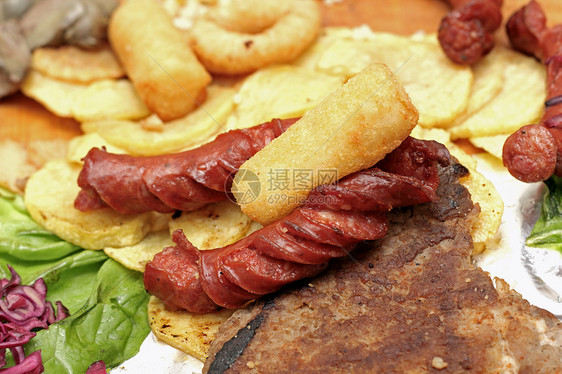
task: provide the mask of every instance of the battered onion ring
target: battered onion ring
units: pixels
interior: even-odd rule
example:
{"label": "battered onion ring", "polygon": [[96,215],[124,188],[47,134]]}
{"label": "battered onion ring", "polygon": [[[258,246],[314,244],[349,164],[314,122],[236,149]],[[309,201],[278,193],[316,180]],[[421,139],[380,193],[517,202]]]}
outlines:
{"label": "battered onion ring", "polygon": [[209,14],[209,18],[224,29],[241,33],[249,33],[254,34],[259,33],[271,27],[281,18],[288,13],[292,1],[266,0],[245,0],[241,1],[231,0],[219,0],[216,6],[212,8]]}
{"label": "battered onion ring", "polygon": [[213,73],[232,75],[249,73],[270,64],[290,62],[300,55],[315,39],[320,27],[320,12],[318,3],[313,0],[288,1],[286,12],[272,25],[261,32],[255,34],[238,32],[228,29],[211,19],[203,18],[196,20],[192,29],[193,49],[207,70]]}

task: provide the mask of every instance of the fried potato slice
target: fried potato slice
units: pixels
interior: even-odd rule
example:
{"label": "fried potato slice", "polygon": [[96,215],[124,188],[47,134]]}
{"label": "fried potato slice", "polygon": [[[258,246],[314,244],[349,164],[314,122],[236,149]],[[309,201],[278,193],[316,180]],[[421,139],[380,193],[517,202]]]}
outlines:
{"label": "fried potato slice", "polygon": [[497,53],[503,61],[503,73],[504,83],[500,92],[495,97],[479,110],[458,125],[450,128],[451,139],[478,137],[511,133],[523,126],[532,123],[536,123],[543,114],[546,91],[546,72],[544,67],[535,59],[497,45]]}
{"label": "fried potato slice", "polygon": [[31,62],[31,68],[51,78],[74,83],[89,83],[97,80],[108,79],[115,79],[123,77],[125,73],[108,44],[106,44],[97,49],[89,50],[81,49],[74,46],[64,46],[56,48],[39,48],[33,51]]}
{"label": "fried potato slice", "polygon": [[468,140],[475,146],[483,149],[492,155],[501,160],[502,156],[503,146],[510,134],[501,134],[497,135],[480,137],[472,137]]}
{"label": "fried potato slice", "polygon": [[80,170],[80,166],[71,164],[65,160],[56,160],[48,163],[41,169],[30,177],[26,186],[25,203],[28,210],[34,220],[63,239],[86,249],[98,250],[108,246],[117,247],[128,246],[139,242],[146,234],[154,229],[164,215],[150,212],[137,215],[122,215],[108,208],[90,212],[80,212],[73,207],[73,202],[79,191],[76,181]]}
{"label": "fried potato slice", "polygon": [[146,264],[153,259],[156,254],[160,252],[166,247],[173,245],[170,234],[167,229],[156,232],[151,232],[138,243],[128,246],[117,248],[119,247],[105,247],[104,252],[109,256],[127,268],[141,272],[144,272]]}
{"label": "fried potato slice", "polygon": [[164,123],[152,117],[139,121],[106,120],[104,121],[86,122],[82,124],[82,130],[87,133],[96,132],[110,143],[134,155],[154,155],[175,152],[201,145],[220,132],[224,131],[226,119],[231,113],[234,106],[233,99],[236,89],[224,86],[212,85],[208,87],[208,97],[203,105],[185,117]]}
{"label": "fried potato slice", "polygon": [[0,174],[0,186],[4,187],[14,192],[22,194],[24,189],[25,181],[29,176],[37,170],[37,167],[29,162],[26,147],[22,144],[8,139],[0,142],[0,170],[3,170]]}
{"label": "fried potato slice", "polygon": [[463,165],[469,169],[470,174],[460,179],[460,183],[467,188],[471,195],[473,202],[480,206],[480,212],[477,219],[473,224],[471,231],[474,243],[473,254],[482,253],[486,248],[487,244],[495,240],[500,225],[504,207],[503,200],[492,183],[476,170],[477,166],[477,161],[471,156],[466,153],[459,147],[450,141],[450,135],[445,130],[439,129],[423,129],[418,126],[412,131],[412,136],[422,139],[435,140],[445,145],[453,156]]}
{"label": "fried potato slice", "polygon": [[467,107],[464,112],[460,114],[457,118],[445,127],[450,127],[458,125],[464,122],[468,118],[475,113],[492,100],[501,92],[504,81],[505,54],[502,51],[502,47],[492,49],[493,50],[476,64],[472,66],[474,79]]}
{"label": "fried potato slice", "polygon": [[150,113],[144,104],[139,98],[130,82],[126,79],[116,80],[102,80],[89,84],[71,83],[51,78],[35,70],[31,70],[22,84],[22,91],[25,95],[34,99],[42,104],[51,112],[61,117],[71,117],[80,121],[108,119],[138,119],[148,116]]}
{"label": "fried potato slice", "polygon": [[173,310],[165,306],[158,298],[151,296],[148,306],[149,323],[152,331],[156,337],[169,345],[193,356],[202,361],[206,360],[211,342],[213,341],[220,325],[228,319],[235,311],[226,309],[217,312],[204,314],[200,315],[191,313],[184,310]]}
{"label": "fried potato slice", "polygon": [[280,65],[259,70],[246,79],[236,96],[236,109],[227,122],[227,129],[244,128],[254,126],[269,121],[274,118],[289,118],[301,116],[308,110],[315,106],[330,93],[342,85],[345,79],[340,76],[329,75],[304,68],[287,65]]}
{"label": "fried potato slice", "polygon": [[[369,32],[369,29],[362,28],[353,30],[348,33],[337,31],[326,37],[332,42],[322,42],[327,45],[323,49],[314,52],[320,54],[314,68],[322,72],[349,77],[354,75],[367,65],[374,62],[382,62],[389,66],[403,84],[412,101],[420,113],[419,123],[425,127],[444,126],[465,110],[467,105],[472,83],[472,72],[470,68],[457,65],[449,61],[434,38],[417,41],[410,38],[384,33]],[[310,66],[313,56],[309,55],[298,62],[302,64],[304,59],[309,60],[304,64]]]}
{"label": "fried potato slice", "polygon": [[84,90],[78,93],[73,102],[72,107],[72,113],[74,118],[81,122],[88,121],[95,121],[109,119],[137,120],[149,116],[150,112],[138,95],[130,81],[126,79],[118,80],[103,80],[92,83]]}
{"label": "fried potato slice", "polygon": [[99,148],[105,147],[108,152],[122,154],[126,152],[118,147],[114,146],[108,142],[97,133],[89,133],[73,138],[69,143],[68,150],[65,156],[67,161],[75,163],[82,164],[82,158],[85,157],[89,150],[96,147]]}
{"label": "fried potato slice", "polygon": [[222,247],[235,242],[244,237],[248,233],[252,220],[241,211],[239,206],[229,201],[224,201],[207,205],[200,209],[192,212],[184,212],[180,217],[173,220],[169,223],[170,230],[170,234],[177,229],[182,229],[187,239],[197,248],[203,250]]}
{"label": "fried potato slice", "polygon": [[47,108],[51,112],[60,117],[73,117],[73,107],[74,99],[89,87],[83,84],[78,84],[66,82],[54,79],[43,74],[35,70],[30,70],[22,83],[21,90],[25,95],[37,101]]}

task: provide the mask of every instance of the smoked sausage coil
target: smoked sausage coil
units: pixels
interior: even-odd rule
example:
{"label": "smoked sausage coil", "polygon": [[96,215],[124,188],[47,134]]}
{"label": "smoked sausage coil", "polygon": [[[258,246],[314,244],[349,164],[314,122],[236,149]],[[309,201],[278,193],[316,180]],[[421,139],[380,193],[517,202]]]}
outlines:
{"label": "smoked sausage coil", "polygon": [[153,211],[165,213],[177,210],[188,211],[197,209],[206,204],[226,199],[231,187],[234,174],[243,163],[298,120],[294,119],[276,120],[246,129],[233,130],[220,135],[213,141],[195,149],[173,154],[143,157],[136,157],[128,155],[112,154],[97,148],[92,148],[84,159],[84,165],[78,177],[78,185],[82,188],[74,202],[75,208],[81,211],[88,211],[103,208],[108,206],[123,214],[132,214]]}
{"label": "smoked sausage coil", "polygon": [[562,177],[562,25],[558,25],[551,28],[546,28],[546,17],[540,5],[536,1],[532,1],[512,15],[505,26],[512,47],[521,52],[535,57],[543,62],[547,68],[547,99],[545,103],[545,112],[539,124],[529,125],[523,127],[510,136],[505,142],[502,153],[503,163],[514,177],[524,182],[537,182],[545,180],[554,174]]}
{"label": "smoked sausage coil", "polygon": [[475,63],[492,50],[494,43],[493,33],[500,27],[502,19],[501,8],[503,0],[446,0],[453,9],[442,20],[438,32],[438,38],[443,50],[450,60],[457,64],[470,65]]}
{"label": "smoked sausage coil", "polygon": [[195,313],[205,313],[221,308],[238,308],[250,300],[275,291],[289,283],[318,274],[324,269],[330,259],[347,255],[360,241],[377,239],[385,236],[388,226],[386,214],[391,208],[428,202],[436,199],[436,190],[439,183],[438,164],[445,165],[450,164],[450,156],[445,147],[435,142],[418,140],[410,137],[374,167],[348,175],[336,184],[319,186],[310,193],[304,203],[285,217],[270,224],[235,243],[218,249],[200,251],[189,242],[180,230],[175,231],[172,236],[175,246],[166,248],[147,264],[144,275],[145,288],[168,305]]}

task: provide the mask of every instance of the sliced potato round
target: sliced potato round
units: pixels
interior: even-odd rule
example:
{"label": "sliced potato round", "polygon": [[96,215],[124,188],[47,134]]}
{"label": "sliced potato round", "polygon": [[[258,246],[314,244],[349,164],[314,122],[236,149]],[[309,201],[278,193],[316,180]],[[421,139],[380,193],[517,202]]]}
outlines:
{"label": "sliced potato round", "polygon": [[147,263],[153,259],[156,254],[160,252],[166,247],[171,246],[174,244],[171,239],[171,236],[168,230],[161,231],[150,233],[139,242],[130,246],[120,247],[122,248],[110,247],[104,248],[104,252],[109,256],[127,268],[141,272],[143,272]]}
{"label": "sliced potato round", "polygon": [[34,99],[43,105],[51,112],[60,117],[73,117],[73,109],[74,99],[89,87],[84,84],[78,84],[61,81],[47,76],[35,70],[30,70],[22,84],[21,89],[24,95]]}
{"label": "sliced potato round", "polygon": [[38,48],[32,53],[31,67],[35,70],[54,79],[62,80],[73,83],[89,83],[97,80],[106,79],[116,79],[125,75],[124,71],[115,56],[110,47],[106,44],[97,49],[89,50],[81,49],[74,46],[64,46],[56,48]]}
{"label": "sliced potato round", "polygon": [[224,309],[217,312],[204,314],[200,315],[191,313],[184,310],[174,310],[166,307],[158,298],[151,296],[148,306],[148,316],[151,329],[157,338],[170,345],[203,361],[207,358],[211,342],[215,339],[216,334],[220,325],[228,319],[234,312],[233,310]]}
{"label": "sliced potato round", "polygon": [[[389,66],[403,84],[410,97],[420,114],[419,124],[427,127],[444,126],[465,110],[467,105],[472,83],[472,72],[470,68],[452,64],[442,52],[436,40],[427,38],[422,41],[417,41],[410,38],[383,33],[365,32],[360,33],[356,31],[349,36],[344,33],[339,37],[332,36],[332,41],[326,45],[322,51],[317,51],[320,55],[315,66],[317,70],[331,74],[342,75],[349,77],[354,75],[367,65],[374,62],[382,62]],[[310,55],[307,61],[314,60]]]}
{"label": "sliced potato round", "polygon": [[503,61],[503,85],[501,90],[496,96],[480,109],[456,126],[450,128],[452,139],[477,137],[511,133],[525,125],[537,122],[543,114],[546,91],[546,72],[544,66],[535,59],[497,45],[497,53]]}
{"label": "sliced potato round", "polygon": [[502,51],[502,47],[497,47],[476,64],[472,66],[474,79],[472,88],[467,107],[464,112],[459,115],[454,121],[450,123],[447,127],[455,126],[460,124],[492,100],[501,92],[504,81],[504,71],[505,63],[504,59],[505,55]]}
{"label": "sliced potato round", "polygon": [[72,111],[73,117],[79,121],[93,121],[111,119],[137,120],[149,116],[150,112],[138,95],[134,87],[130,81],[126,79],[118,80],[102,80],[91,83],[86,89],[78,93],[74,99],[72,106]]}
{"label": "sliced potato round", "polygon": [[137,215],[122,215],[108,208],[89,212],[82,212],[75,209],[72,203],[80,190],[76,182],[81,167],[62,160],[56,160],[48,163],[41,169],[30,177],[26,186],[25,201],[26,206],[34,220],[63,239],[86,249],[98,250],[108,246],[117,247],[128,246],[139,242],[155,226],[155,216],[161,216],[150,212]]}
{"label": "sliced potato round", "polygon": [[502,158],[503,146],[510,134],[501,134],[497,135],[488,136],[480,137],[472,137],[468,140],[475,146],[483,149],[492,155],[501,160]]}
{"label": "sliced potato round", "polygon": [[126,153],[125,151],[109,143],[97,133],[88,133],[74,138],[69,142],[68,149],[66,156],[67,161],[82,164],[82,159],[86,156],[90,149],[95,147],[100,148],[105,147],[108,152],[113,153]]}
{"label": "sliced potato round", "polygon": [[109,142],[133,155],[154,155],[175,152],[201,145],[220,132],[224,131],[226,120],[233,110],[233,97],[236,89],[211,84],[208,88],[208,97],[202,106],[183,118],[164,123],[151,116],[142,121],[107,120],[103,121],[88,122],[82,123],[82,130],[87,133],[96,132]]}
{"label": "sliced potato round", "polygon": [[223,247],[237,241],[245,236],[250,228],[252,220],[241,211],[239,206],[229,201],[225,201],[207,205],[200,209],[192,212],[185,212],[179,217],[169,222],[170,234],[177,229],[182,229],[187,239],[197,248],[203,250]]}
{"label": "sliced potato round", "polygon": [[342,85],[345,79],[341,76],[334,76],[304,68],[287,65],[281,65],[259,70],[246,79],[236,96],[236,109],[227,122],[227,129],[248,128],[269,121],[274,118],[289,118],[301,116],[308,110],[315,106],[330,93]]}

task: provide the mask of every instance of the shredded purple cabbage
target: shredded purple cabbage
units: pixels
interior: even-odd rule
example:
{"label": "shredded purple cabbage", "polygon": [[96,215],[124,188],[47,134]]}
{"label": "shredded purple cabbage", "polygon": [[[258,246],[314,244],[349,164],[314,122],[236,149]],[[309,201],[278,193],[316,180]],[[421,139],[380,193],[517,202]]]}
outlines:
{"label": "shredded purple cabbage", "polygon": [[[43,368],[40,350],[34,352],[26,357],[22,346],[37,334],[31,330],[39,328],[47,328],[51,324],[65,318],[70,314],[60,301],[56,302],[57,309],[56,314],[51,302],[46,301],[47,287],[43,279],[38,279],[32,286],[21,285],[21,278],[10,265],[8,265],[11,275],[11,279],[0,279],[0,368],[0,374],[37,374],[43,372]],[[6,364],[6,349],[10,349],[16,365],[8,368],[3,368]]]}
{"label": "shredded purple cabbage", "polygon": [[86,372],[86,374],[106,374],[107,372],[105,361],[101,360],[95,362],[90,365]]}

